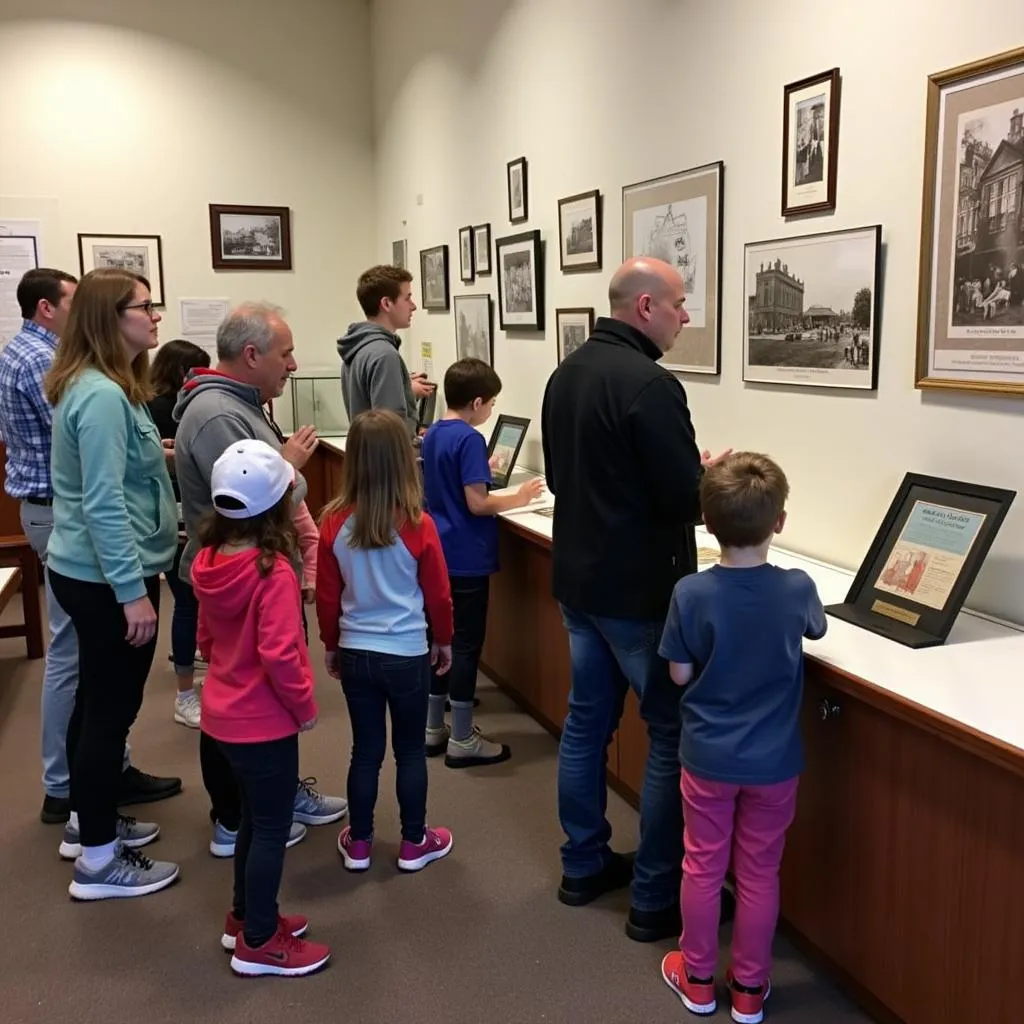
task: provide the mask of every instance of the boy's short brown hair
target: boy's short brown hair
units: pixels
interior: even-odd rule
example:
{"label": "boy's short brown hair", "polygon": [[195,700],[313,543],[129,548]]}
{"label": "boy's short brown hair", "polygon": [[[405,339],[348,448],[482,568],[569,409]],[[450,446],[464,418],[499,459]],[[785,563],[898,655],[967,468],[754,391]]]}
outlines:
{"label": "boy's short brown hair", "polygon": [[380,302],[386,298],[396,302],[399,297],[402,284],[413,280],[412,274],[406,269],[388,265],[377,265],[363,272],[357,283],[357,298],[364,313],[367,317],[377,316],[380,312]]}
{"label": "boy's short brown hair", "polygon": [[451,409],[458,410],[464,409],[471,405],[475,399],[480,398],[483,404],[489,402],[500,393],[502,386],[500,378],[491,366],[477,358],[463,358],[452,364],[447,370],[444,380],[444,393],[446,405]]}
{"label": "boy's short brown hair", "polygon": [[705,471],[700,487],[700,502],[705,526],[723,547],[754,547],[770,538],[784,509],[790,488],[785,474],[775,462],[765,455],[751,452],[740,452],[731,454]]}

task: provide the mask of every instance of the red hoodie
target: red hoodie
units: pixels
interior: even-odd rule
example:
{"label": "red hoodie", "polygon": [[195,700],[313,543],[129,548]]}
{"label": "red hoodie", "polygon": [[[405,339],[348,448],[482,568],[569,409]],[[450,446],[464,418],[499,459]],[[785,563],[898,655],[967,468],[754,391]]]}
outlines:
{"label": "red hoodie", "polygon": [[303,630],[300,586],[294,567],[280,554],[271,572],[265,579],[258,575],[256,549],[225,556],[208,547],[198,553],[192,567],[192,582],[199,601],[198,646],[210,666],[202,689],[202,730],[214,739],[236,743],[266,742],[298,733],[300,725],[315,718],[318,712],[314,694],[314,677]]}

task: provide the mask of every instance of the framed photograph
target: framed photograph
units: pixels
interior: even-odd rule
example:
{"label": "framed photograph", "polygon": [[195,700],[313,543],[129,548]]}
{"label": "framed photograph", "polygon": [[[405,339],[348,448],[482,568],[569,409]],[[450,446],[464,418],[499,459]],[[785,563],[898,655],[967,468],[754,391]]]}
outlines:
{"label": "framed photograph", "polygon": [[509,162],[507,166],[507,184],[509,219],[512,224],[528,220],[527,164],[526,157],[521,157]]}
{"label": "framed photograph", "polygon": [[422,308],[429,311],[448,311],[450,307],[449,276],[449,250],[447,244],[425,249],[420,251],[421,286]]}
{"label": "framed photograph", "polygon": [[485,294],[459,295],[454,296],[454,306],[456,337],[456,358],[460,359],[472,357],[483,361],[493,367],[493,319],[491,295]]}
{"label": "framed photograph", "polygon": [[907,473],[853,581],[845,602],[826,606],[827,613],[912,648],[938,646],[945,641],[1017,492],[917,474]]}
{"label": "framed photograph", "polygon": [[80,271],[83,275],[96,268],[113,267],[144,276],[150,281],[152,300],[155,306],[165,307],[161,236],[156,235],[116,234],[102,234],[78,233]]}
{"label": "framed photograph", "polygon": [[490,223],[473,226],[473,253],[475,270],[478,277],[490,275],[492,271],[491,256],[491,227]]}
{"label": "framed photograph", "polygon": [[474,249],[473,226],[467,226],[459,229],[460,278],[463,283],[470,284],[474,282]]}
{"label": "framed photograph", "polygon": [[392,242],[392,265],[402,269],[407,269],[408,264],[407,243],[407,239],[397,240]]}
{"label": "framed photograph", "polygon": [[623,260],[638,256],[656,257],[677,268],[683,279],[690,322],[680,333],[674,347],[662,358],[661,365],[673,371],[708,374],[720,373],[723,198],[724,163],[718,162],[624,187],[622,192],[623,240]]}
{"label": "framed photograph", "polygon": [[544,330],[544,280],[540,231],[535,230],[497,239],[495,249],[498,272],[498,298],[500,327],[504,330],[517,329]]}
{"label": "framed photograph", "polygon": [[840,98],[840,69],[833,69],[784,86],[782,202],[782,216],[832,211],[836,208]]}
{"label": "framed photograph", "polygon": [[746,244],[744,267],[746,315],[743,373],[744,381],[872,390],[877,386],[881,225]]}
{"label": "framed photograph", "polygon": [[507,487],[530,423],[531,419],[500,414],[496,422],[488,446],[488,459],[497,457],[492,470],[492,485],[498,489]]}
{"label": "framed photograph", "polygon": [[921,245],[919,271],[916,387],[1024,395],[1024,52],[1023,48],[930,76],[928,86]]}
{"label": "framed photograph", "polygon": [[594,329],[595,313],[593,306],[585,308],[556,308],[557,354],[559,363],[578,348],[590,337]]}
{"label": "framed photograph", "polygon": [[292,270],[290,219],[290,208],[209,204],[213,269]]}
{"label": "framed photograph", "polygon": [[559,200],[560,269],[564,272],[598,270],[602,269],[602,243],[601,196],[598,189]]}

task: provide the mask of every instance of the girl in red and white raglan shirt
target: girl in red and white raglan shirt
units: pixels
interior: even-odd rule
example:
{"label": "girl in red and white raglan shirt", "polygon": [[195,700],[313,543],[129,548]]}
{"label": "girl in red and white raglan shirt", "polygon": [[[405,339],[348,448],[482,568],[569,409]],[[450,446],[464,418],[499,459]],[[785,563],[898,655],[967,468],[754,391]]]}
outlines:
{"label": "girl in red and white raglan shirt", "polygon": [[351,720],[353,743],[348,780],[350,823],[339,835],[338,848],[349,871],[364,871],[370,866],[378,782],[387,742],[386,710],[390,712],[402,835],[397,867],[414,872],[451,852],[452,836],[448,829],[426,826],[427,768],[424,742],[431,664],[443,673],[450,667],[453,614],[447,570],[436,526],[422,508],[422,487],[408,435],[401,420],[391,411],[370,410],[354,418],[347,439],[340,495],[326,507],[320,525],[316,599],[320,635],[325,647],[327,672],[341,681]]}

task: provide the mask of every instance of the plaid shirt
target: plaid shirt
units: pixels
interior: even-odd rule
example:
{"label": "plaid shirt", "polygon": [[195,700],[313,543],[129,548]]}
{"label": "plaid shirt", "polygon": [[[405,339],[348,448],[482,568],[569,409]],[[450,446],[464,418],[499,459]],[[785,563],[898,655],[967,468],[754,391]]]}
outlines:
{"label": "plaid shirt", "polygon": [[51,498],[50,457],[53,411],[43,392],[43,379],[54,359],[59,338],[55,334],[32,321],[25,320],[21,331],[10,340],[0,353],[0,436],[6,447],[6,473],[5,490],[14,499]]}

